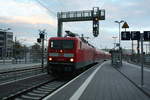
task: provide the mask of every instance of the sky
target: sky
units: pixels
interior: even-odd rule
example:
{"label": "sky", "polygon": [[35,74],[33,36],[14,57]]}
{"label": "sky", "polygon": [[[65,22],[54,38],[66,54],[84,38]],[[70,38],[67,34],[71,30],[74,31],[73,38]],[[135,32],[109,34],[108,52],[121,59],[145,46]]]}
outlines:
{"label": "sky", "polygon": [[[123,20],[127,22],[130,28],[126,30],[131,31],[141,31],[141,32],[150,30],[150,25],[149,21],[150,15],[149,10],[150,12],[150,0],[0,0],[0,29],[4,29],[11,28],[11,30],[8,30],[14,33],[14,37],[17,37],[17,40],[29,46],[34,44],[39,36],[39,29],[41,30],[46,29],[47,35],[48,38],[57,36],[57,12],[66,11],[92,10],[93,7],[98,7],[101,9],[105,9],[106,13],[106,19],[99,22],[100,29],[99,30],[99,36],[95,38],[92,33],[92,21],[82,22],[72,22],[64,23],[63,30],[63,34],[65,34],[64,30],[70,30],[75,33],[78,33],[79,35],[84,34],[84,36],[89,37],[91,37],[87,40],[93,45],[99,48],[113,48],[114,39],[112,37],[116,36],[118,37],[119,35],[118,30],[119,32],[118,24],[113,21],[118,21]],[[131,48],[131,42],[129,41],[122,41],[121,43],[122,47],[127,48]],[[118,39],[117,37],[117,41],[118,43]]]}

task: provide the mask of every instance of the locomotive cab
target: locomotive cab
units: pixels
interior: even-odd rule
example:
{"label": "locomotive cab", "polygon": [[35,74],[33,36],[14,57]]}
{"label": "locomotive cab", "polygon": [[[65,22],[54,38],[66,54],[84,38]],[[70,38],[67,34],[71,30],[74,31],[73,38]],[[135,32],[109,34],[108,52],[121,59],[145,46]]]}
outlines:
{"label": "locomotive cab", "polygon": [[64,72],[72,72],[74,69],[76,58],[75,51],[76,53],[76,47],[77,49],[76,43],[77,39],[72,37],[64,38],[65,37],[61,37],[57,38],[52,38],[49,40],[48,53],[48,71],[54,72],[58,73],[57,72],[63,73]]}

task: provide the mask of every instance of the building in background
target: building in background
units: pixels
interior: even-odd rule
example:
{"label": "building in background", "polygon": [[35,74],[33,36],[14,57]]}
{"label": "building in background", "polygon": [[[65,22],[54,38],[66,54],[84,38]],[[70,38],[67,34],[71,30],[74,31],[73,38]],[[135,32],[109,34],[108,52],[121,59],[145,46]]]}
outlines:
{"label": "building in background", "polygon": [[13,33],[11,32],[0,31],[0,59],[8,59],[12,57],[13,53]]}

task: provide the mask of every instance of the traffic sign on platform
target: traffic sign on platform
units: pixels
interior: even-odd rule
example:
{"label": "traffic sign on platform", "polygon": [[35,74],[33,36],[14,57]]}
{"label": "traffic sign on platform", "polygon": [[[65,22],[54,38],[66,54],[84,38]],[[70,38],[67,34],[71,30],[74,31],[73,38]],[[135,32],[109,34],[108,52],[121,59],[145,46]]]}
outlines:
{"label": "traffic sign on platform", "polygon": [[130,40],[131,35],[130,37],[130,31],[122,31],[121,34],[121,40]]}
{"label": "traffic sign on platform", "polygon": [[144,41],[150,41],[150,31],[144,31]]}
{"label": "traffic sign on platform", "polygon": [[140,40],[140,31],[131,31],[131,40]]}
{"label": "traffic sign on platform", "polygon": [[121,27],[124,28],[129,28],[129,24],[128,26],[127,22],[124,22],[123,26]]}

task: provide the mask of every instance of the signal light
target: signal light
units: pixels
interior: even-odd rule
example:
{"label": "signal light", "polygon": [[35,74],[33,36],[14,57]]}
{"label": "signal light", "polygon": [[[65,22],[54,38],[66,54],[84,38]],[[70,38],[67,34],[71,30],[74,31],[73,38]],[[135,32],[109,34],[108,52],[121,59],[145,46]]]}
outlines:
{"label": "signal light", "polygon": [[44,39],[44,34],[42,32],[40,35],[40,39]]}
{"label": "signal light", "polygon": [[52,61],[52,58],[50,56],[49,61]]}
{"label": "signal light", "polygon": [[99,21],[98,17],[95,17],[93,20],[93,33],[94,37],[97,37],[99,33]]}
{"label": "signal light", "polygon": [[71,57],[70,62],[73,62],[75,60],[72,58]]}
{"label": "signal light", "polygon": [[37,40],[38,43],[41,43],[41,39],[39,37]]}
{"label": "signal light", "polygon": [[62,51],[64,50],[60,50],[60,53],[64,52]]}

